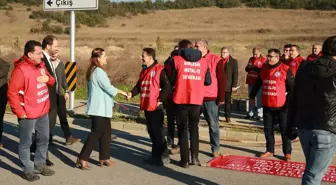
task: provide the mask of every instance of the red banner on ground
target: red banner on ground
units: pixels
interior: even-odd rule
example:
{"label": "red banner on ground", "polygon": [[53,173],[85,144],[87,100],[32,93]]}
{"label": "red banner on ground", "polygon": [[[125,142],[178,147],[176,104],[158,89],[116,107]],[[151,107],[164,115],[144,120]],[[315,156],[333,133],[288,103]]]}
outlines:
{"label": "red banner on ground", "polygon": [[[227,156],[221,156],[216,158],[212,160],[208,163],[210,167],[217,168],[246,172],[251,172],[265,174],[283,176],[289,177],[302,178],[303,173],[305,168],[305,163],[293,162],[289,162],[277,160],[263,159],[250,157],[238,156],[229,155]],[[336,182],[336,167],[330,166],[327,171],[322,181],[331,182]]]}

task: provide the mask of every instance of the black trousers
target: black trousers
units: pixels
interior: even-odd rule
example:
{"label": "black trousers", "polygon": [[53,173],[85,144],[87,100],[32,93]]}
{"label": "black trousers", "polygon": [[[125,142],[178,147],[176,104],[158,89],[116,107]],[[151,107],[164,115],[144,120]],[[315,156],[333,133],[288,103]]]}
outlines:
{"label": "black trousers", "polygon": [[164,134],[163,124],[164,120],[164,114],[162,109],[161,108],[154,111],[145,111],[145,115],[147,124],[147,130],[149,135],[152,142],[152,157],[157,158],[164,158],[169,156],[166,140]]}
{"label": "black trousers", "polygon": [[1,143],[3,131],[4,115],[6,110],[7,100],[8,102],[7,95],[8,85],[7,83],[3,85],[0,89],[0,143]]}
{"label": "black trousers", "polygon": [[191,155],[194,156],[198,156],[199,148],[199,132],[198,125],[200,118],[200,111],[201,105],[190,105],[180,104],[178,105],[177,106],[177,112],[176,117],[178,129],[178,134],[180,146],[180,150],[181,162],[185,163],[189,162],[189,153],[188,134],[188,130],[190,134],[190,147]]}
{"label": "black trousers", "polygon": [[232,92],[225,92],[225,117],[227,118],[231,118],[231,113],[232,105],[231,98]]}
{"label": "black trousers", "polygon": [[92,122],[91,132],[88,136],[82,149],[78,157],[82,160],[88,161],[91,153],[93,149],[94,149],[97,143],[99,143],[99,160],[106,160],[110,158],[110,154],[111,132],[111,118],[107,118],[98,116],[91,116]]}
{"label": "black trousers", "polygon": [[167,132],[167,140],[168,144],[172,146],[173,148],[174,144],[175,129],[176,111],[176,104],[172,101],[174,100],[169,100],[168,99],[167,104],[166,110],[167,114],[168,127]]}
{"label": "black trousers", "polygon": [[291,143],[290,139],[287,136],[285,132],[286,132],[286,128],[287,124],[286,122],[287,116],[287,109],[288,108],[284,107],[280,109],[274,109],[266,107],[263,107],[263,108],[264,130],[266,142],[266,146],[267,152],[275,153],[274,152],[274,146],[275,142],[274,135],[274,125],[276,125],[276,123],[279,123],[280,130],[282,139],[283,153],[286,154],[291,154],[292,150]]}
{"label": "black trousers", "polygon": [[64,97],[63,95],[59,95],[57,98],[57,114],[59,118],[60,122],[61,128],[64,134],[64,137],[67,138],[71,136],[70,128],[69,125],[67,118],[66,102]]}

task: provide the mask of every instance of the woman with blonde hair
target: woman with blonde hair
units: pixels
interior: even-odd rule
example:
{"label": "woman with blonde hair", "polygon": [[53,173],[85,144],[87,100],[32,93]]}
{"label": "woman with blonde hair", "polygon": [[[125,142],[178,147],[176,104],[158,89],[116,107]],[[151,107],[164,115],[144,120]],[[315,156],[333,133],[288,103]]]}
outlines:
{"label": "woman with blonde hair", "polygon": [[92,120],[91,132],[88,137],[80,153],[76,162],[77,167],[81,168],[82,170],[86,170],[90,169],[88,162],[91,152],[99,141],[99,158],[101,166],[111,166],[116,164],[110,160],[110,156],[109,149],[110,151],[111,133],[111,124],[110,124],[112,116],[113,99],[117,94],[121,94],[127,97],[127,93],[123,91],[116,88],[111,84],[107,74],[104,70],[104,67],[107,63],[107,57],[103,48],[97,48],[92,51],[90,61],[89,67],[86,73],[86,79],[88,83],[88,100],[86,110],[86,114],[90,116]]}

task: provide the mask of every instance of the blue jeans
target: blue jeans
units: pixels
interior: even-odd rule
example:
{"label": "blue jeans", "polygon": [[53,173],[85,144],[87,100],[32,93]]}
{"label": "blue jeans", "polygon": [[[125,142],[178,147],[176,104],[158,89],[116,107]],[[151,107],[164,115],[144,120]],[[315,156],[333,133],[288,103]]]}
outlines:
{"label": "blue jeans", "polygon": [[[256,96],[257,100],[256,102],[257,106],[257,111],[255,108],[255,104],[253,104],[249,103],[248,114],[248,115],[252,117],[256,115],[260,117],[260,118],[263,117],[262,100],[261,101],[262,95],[262,90],[260,89]],[[252,85],[248,85],[248,94],[250,94],[253,86]]]}
{"label": "blue jeans", "polygon": [[219,124],[218,111],[218,106],[215,101],[204,101],[202,106],[201,111],[204,115],[205,119],[209,126],[210,143],[212,151],[213,152],[218,152],[220,148],[220,133]]}
{"label": "blue jeans", "polygon": [[[24,173],[32,172],[34,169],[34,165],[37,166],[44,165],[46,161],[46,157],[48,148],[49,134],[49,123],[48,114],[40,117],[36,119],[19,119],[20,138],[19,149],[19,158],[23,165],[23,169]],[[35,135],[37,143],[34,160],[34,164],[30,159],[31,154],[30,151],[30,147],[32,143],[32,139],[34,130],[35,130]]]}
{"label": "blue jeans", "polygon": [[313,130],[299,129],[298,133],[302,147],[306,160],[306,166],[302,180],[302,185],[319,185],[328,167],[331,163],[334,154],[336,150],[336,134],[330,132],[325,130]]}

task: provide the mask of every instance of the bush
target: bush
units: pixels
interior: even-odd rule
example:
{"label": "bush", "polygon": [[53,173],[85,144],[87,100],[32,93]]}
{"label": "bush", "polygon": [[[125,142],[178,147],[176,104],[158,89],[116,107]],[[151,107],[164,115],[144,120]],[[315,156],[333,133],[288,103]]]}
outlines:
{"label": "bush", "polygon": [[240,0],[217,0],[216,2],[216,6],[220,7],[221,8],[229,8],[236,7],[240,6],[241,3]]}
{"label": "bush", "polygon": [[269,5],[269,0],[251,0],[253,1],[249,1],[245,3],[246,6],[251,7],[257,7],[261,8],[264,7],[268,7]]}
{"label": "bush", "polygon": [[59,26],[53,26],[52,28],[52,32],[56,34],[63,34],[64,32],[63,31],[63,27]]}
{"label": "bush", "polygon": [[64,30],[64,34],[70,35],[70,27],[66,27]]}
{"label": "bush", "polygon": [[8,5],[8,4],[7,0],[0,0],[0,7],[4,7]]}

